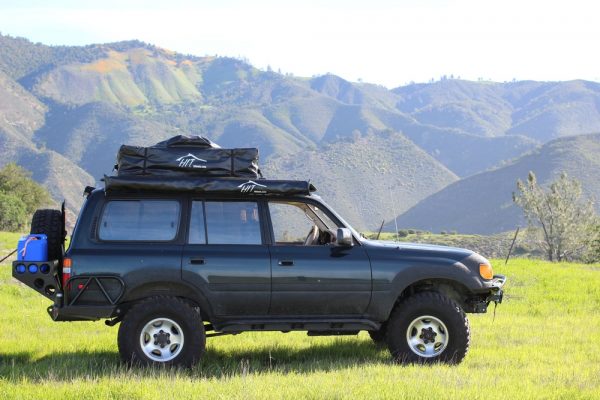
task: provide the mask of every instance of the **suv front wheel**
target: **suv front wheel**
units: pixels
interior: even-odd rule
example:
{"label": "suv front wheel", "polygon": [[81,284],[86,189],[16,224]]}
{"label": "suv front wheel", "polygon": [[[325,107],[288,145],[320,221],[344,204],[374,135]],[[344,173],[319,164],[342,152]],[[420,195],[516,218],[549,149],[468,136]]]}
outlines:
{"label": "suv front wheel", "polygon": [[389,349],[396,361],[402,363],[422,362],[423,363],[442,362],[453,364],[459,363],[467,353],[470,341],[470,330],[468,321],[464,312],[456,302],[436,292],[424,292],[413,295],[401,302],[392,313],[388,322],[386,338]]}
{"label": "suv front wheel", "polygon": [[133,306],[126,314],[120,326],[118,334],[118,346],[122,360],[127,363],[142,365],[166,365],[190,367],[199,361],[205,350],[205,332],[200,314],[186,302],[180,299],[171,297],[152,297]]}

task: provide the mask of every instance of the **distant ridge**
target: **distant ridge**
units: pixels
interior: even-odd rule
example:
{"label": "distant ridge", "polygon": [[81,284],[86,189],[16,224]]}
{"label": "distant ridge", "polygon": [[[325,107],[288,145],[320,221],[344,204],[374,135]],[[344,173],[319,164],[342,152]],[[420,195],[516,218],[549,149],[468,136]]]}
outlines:
{"label": "distant ridge", "polygon": [[[416,228],[435,232],[455,230],[462,233],[491,234],[515,229],[519,224],[523,227],[525,223],[520,209],[512,204],[512,193],[516,191],[516,179],[526,180],[529,172],[533,171],[541,184],[547,184],[563,172],[581,181],[585,194],[592,199],[600,200],[600,134],[593,134],[557,139],[503,167],[478,174],[454,183],[425,199],[399,217],[397,222],[404,228]],[[600,213],[600,202],[596,202],[596,208]]]}

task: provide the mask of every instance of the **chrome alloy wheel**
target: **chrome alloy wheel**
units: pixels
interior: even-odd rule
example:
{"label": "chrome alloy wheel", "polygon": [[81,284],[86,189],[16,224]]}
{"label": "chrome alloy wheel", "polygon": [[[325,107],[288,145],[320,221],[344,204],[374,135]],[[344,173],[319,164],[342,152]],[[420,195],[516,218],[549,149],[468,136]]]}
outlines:
{"label": "chrome alloy wheel", "polygon": [[409,325],[406,334],[408,345],[412,352],[422,357],[429,358],[435,357],[441,354],[448,345],[449,337],[448,331],[444,323],[438,318],[431,316],[420,316],[413,320]]}
{"label": "chrome alloy wheel", "polygon": [[184,345],[184,335],[180,326],[173,320],[166,318],[156,318],[147,323],[142,330],[140,334],[140,346],[145,355],[152,360],[158,362],[167,362],[173,359],[179,355]]}

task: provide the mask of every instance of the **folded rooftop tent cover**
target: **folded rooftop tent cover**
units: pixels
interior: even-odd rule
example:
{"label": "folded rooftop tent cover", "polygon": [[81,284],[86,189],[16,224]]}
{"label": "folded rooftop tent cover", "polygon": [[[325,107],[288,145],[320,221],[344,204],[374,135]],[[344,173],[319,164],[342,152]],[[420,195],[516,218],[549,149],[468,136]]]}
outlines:
{"label": "folded rooftop tent cover", "polygon": [[179,135],[149,147],[122,145],[118,151],[116,168],[118,176],[151,176],[174,177],[190,176],[205,177],[232,177],[257,178],[261,175],[258,165],[258,148],[248,148],[223,149],[205,137],[194,136],[190,137]]}
{"label": "folded rooftop tent cover", "polygon": [[106,191],[129,191],[133,190],[166,191],[188,191],[200,193],[209,193],[225,195],[307,195],[316,190],[314,186],[306,181],[256,179],[258,180],[229,178],[219,178],[215,179],[203,177],[171,177],[167,178],[161,177],[133,176],[105,176],[104,181]]}

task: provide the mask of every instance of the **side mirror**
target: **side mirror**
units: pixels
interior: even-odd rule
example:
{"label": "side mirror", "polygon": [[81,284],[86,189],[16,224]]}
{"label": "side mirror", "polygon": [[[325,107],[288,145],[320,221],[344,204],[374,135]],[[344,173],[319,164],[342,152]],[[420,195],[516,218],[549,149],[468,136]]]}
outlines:
{"label": "side mirror", "polygon": [[350,230],[346,228],[338,228],[337,232],[336,241],[336,246],[345,247],[349,247],[353,246],[353,238]]}

